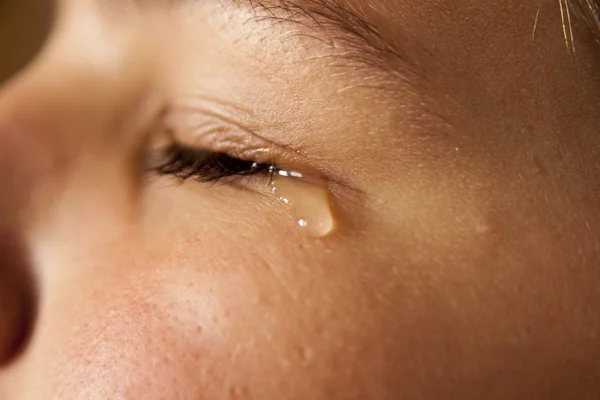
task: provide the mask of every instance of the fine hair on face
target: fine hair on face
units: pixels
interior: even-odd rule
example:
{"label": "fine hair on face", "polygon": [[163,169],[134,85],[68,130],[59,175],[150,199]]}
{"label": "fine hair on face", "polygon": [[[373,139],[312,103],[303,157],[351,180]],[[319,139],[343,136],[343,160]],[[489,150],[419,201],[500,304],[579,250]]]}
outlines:
{"label": "fine hair on face", "polygon": [[[596,0],[577,0],[576,6],[583,14],[585,18],[590,25],[599,41],[600,39],[600,1]],[[565,3],[565,6],[568,6],[567,0],[559,0],[561,4]]]}

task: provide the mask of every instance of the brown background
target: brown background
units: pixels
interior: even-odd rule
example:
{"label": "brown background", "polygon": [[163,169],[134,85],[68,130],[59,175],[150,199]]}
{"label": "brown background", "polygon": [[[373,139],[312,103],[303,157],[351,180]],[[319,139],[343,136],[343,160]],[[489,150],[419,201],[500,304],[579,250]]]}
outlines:
{"label": "brown background", "polygon": [[0,83],[15,73],[33,57],[41,45],[48,29],[50,17],[48,12],[50,0],[0,0]]}

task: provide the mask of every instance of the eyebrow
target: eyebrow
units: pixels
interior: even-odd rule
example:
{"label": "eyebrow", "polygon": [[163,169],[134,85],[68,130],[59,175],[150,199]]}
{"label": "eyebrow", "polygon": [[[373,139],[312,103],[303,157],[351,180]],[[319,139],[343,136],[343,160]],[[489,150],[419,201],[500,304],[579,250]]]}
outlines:
{"label": "eyebrow", "polygon": [[291,22],[307,28],[318,35],[306,35],[327,43],[334,48],[339,50],[337,56],[342,58],[345,66],[368,67],[375,68],[390,73],[396,74],[402,71],[413,70],[411,61],[384,36],[376,26],[358,13],[340,4],[339,0],[233,0],[238,6],[249,7],[253,11],[255,20],[268,20],[276,22]]}
{"label": "eyebrow", "polygon": [[[365,85],[366,79],[360,86],[394,91],[398,83],[418,87],[421,80],[418,65],[379,30],[377,26],[349,6],[345,6],[341,2],[346,0],[217,0],[226,8],[237,7],[250,11],[255,21],[264,21],[272,23],[295,23],[307,32],[295,32],[293,36],[305,36],[326,43],[334,50],[330,55],[334,61],[328,65],[332,67],[338,66],[372,73],[377,71],[383,78]],[[163,5],[169,7],[176,5],[193,3],[200,0],[159,0]],[[153,3],[146,0],[131,0],[139,6],[146,6]],[[365,5],[375,10],[375,6],[380,0],[370,0]]]}

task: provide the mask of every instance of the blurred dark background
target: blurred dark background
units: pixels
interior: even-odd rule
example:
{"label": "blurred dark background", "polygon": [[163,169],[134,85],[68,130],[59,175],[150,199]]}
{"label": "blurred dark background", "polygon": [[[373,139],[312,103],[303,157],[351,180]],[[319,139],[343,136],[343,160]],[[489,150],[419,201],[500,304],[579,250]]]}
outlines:
{"label": "blurred dark background", "polygon": [[50,4],[53,0],[0,0],[0,83],[4,82],[7,78],[13,75],[33,58],[43,43],[48,31],[50,23]]}

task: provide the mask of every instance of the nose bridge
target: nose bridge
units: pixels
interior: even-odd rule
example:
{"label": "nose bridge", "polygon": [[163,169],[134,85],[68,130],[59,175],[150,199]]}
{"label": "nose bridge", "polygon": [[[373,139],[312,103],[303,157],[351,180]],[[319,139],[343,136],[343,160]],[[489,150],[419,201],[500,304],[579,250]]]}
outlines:
{"label": "nose bridge", "polygon": [[0,88],[0,225],[19,209],[26,208],[32,192],[57,180],[69,170],[69,166],[86,151],[119,146],[120,136],[125,135],[129,116],[147,95],[151,70],[151,60],[142,51],[139,41],[139,30],[134,23],[120,26],[102,19],[103,14],[95,11],[90,1],[68,3],[78,8],[62,12],[48,44],[35,63],[5,88]]}
{"label": "nose bridge", "polygon": [[103,98],[99,87],[87,87],[82,78],[80,85],[73,81],[50,85],[43,82],[42,78],[56,76],[54,72],[41,70],[24,76],[0,94],[0,221],[6,221],[17,216],[19,210],[26,208],[34,192],[62,179],[85,148],[94,147],[90,143],[101,141],[103,133],[110,132],[109,126],[116,117],[109,108],[113,105],[108,98]]}
{"label": "nose bridge", "polygon": [[[16,110],[10,108],[0,101],[0,368],[5,367],[25,346],[35,320],[36,304],[36,287],[24,240],[22,225],[22,218],[25,213],[32,188],[31,184],[36,173],[45,170],[35,165],[46,164],[42,156],[36,157],[36,152],[31,152],[28,147],[26,134],[18,134],[8,127],[20,118]],[[23,123],[22,128],[21,132],[28,130]]]}
{"label": "nose bridge", "polygon": [[[139,33],[135,23],[121,27],[102,19],[103,14],[91,8],[94,2],[85,0],[70,2],[78,11],[63,12],[46,47],[36,61],[18,77],[0,90],[0,368],[23,343],[32,323],[35,298],[34,271],[39,271],[26,256],[41,245],[35,241],[42,241],[40,231],[54,237],[57,229],[39,226],[44,224],[65,225],[64,209],[74,215],[71,220],[79,218],[90,210],[89,201],[96,193],[85,195],[69,192],[67,186],[71,185],[80,193],[90,189],[79,189],[78,184],[87,180],[97,182],[99,175],[109,182],[115,175],[102,174],[78,180],[70,180],[80,166],[97,171],[117,159],[125,159],[127,151],[134,151],[131,137],[142,100],[146,99],[151,76],[151,61],[139,46]],[[70,195],[68,204],[51,204],[63,201],[63,193]],[[106,192],[112,197],[118,189],[114,184]],[[96,161],[109,158],[103,166]],[[71,213],[71,207],[80,207]]]}

